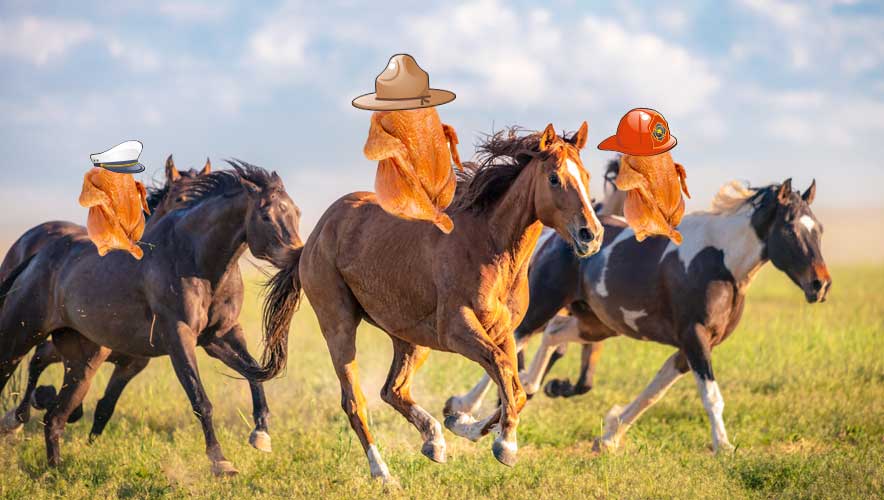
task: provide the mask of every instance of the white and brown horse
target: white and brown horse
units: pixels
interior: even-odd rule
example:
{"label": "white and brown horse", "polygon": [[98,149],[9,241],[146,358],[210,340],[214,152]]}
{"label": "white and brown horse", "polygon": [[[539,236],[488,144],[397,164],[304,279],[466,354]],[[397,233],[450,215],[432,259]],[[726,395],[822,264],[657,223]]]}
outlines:
{"label": "white and brown horse", "polygon": [[[726,185],[717,195],[711,211],[687,215],[679,227],[685,242],[679,247],[660,237],[637,243],[631,230],[619,218],[603,217],[605,236],[601,252],[581,261],[553,235],[539,249],[529,274],[532,301],[516,336],[522,346],[532,333],[547,325],[542,344],[528,372],[521,377],[527,392],[536,391],[557,348],[571,341],[589,345],[619,335],[671,345],[679,349],[665,363],[648,387],[626,408],[615,406],[606,417],[604,434],[597,444],[603,448],[617,448],[628,427],[690,369],[694,373],[700,395],[711,423],[713,447],[716,451],[731,449],[722,418],[724,403],[712,370],[711,350],[731,334],[740,321],[748,287],[759,269],[770,261],[804,291],[807,302],[824,302],[832,282],[820,250],[822,227],[809,207],[815,197],[815,182],[802,194],[792,191],[790,181],[753,190],[734,183]],[[477,408],[484,390],[481,384],[468,395],[455,399],[459,408]],[[581,379],[592,373],[599,351],[585,364]],[[555,316],[563,306],[571,312],[571,317]]]}

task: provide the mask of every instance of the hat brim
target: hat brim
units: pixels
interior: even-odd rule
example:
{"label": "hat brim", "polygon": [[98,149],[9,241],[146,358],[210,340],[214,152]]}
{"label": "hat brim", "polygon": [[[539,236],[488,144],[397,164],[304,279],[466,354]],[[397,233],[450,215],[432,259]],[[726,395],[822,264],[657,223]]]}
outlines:
{"label": "hat brim", "polygon": [[376,93],[365,94],[356,98],[352,101],[353,106],[361,109],[379,111],[407,110],[432,107],[437,106],[453,101],[456,96],[453,92],[440,89],[429,89],[429,98],[402,99],[390,100],[378,99]]}
{"label": "hat brim", "polygon": [[136,163],[135,165],[126,166],[122,167],[104,166],[100,167],[112,172],[117,173],[131,174],[143,172],[145,169],[144,165],[140,163]]}
{"label": "hat brim", "polygon": [[674,148],[677,144],[677,140],[674,136],[670,135],[668,140],[663,144],[654,148],[631,148],[623,146],[618,140],[617,136],[613,135],[599,143],[597,147],[600,150],[614,151],[634,156],[652,156],[664,153]]}

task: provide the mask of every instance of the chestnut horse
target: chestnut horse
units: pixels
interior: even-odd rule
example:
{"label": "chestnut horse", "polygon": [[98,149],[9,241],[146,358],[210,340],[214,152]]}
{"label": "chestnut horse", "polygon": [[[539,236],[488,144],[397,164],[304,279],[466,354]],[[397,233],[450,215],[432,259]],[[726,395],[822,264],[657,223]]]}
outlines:
{"label": "chestnut horse", "polygon": [[[732,450],[722,418],[724,402],[712,369],[711,351],[734,331],[741,318],[749,286],[759,269],[769,261],[801,288],[808,303],[824,302],[832,282],[821,252],[822,227],[810,208],[816,194],[815,182],[802,194],[792,190],[790,180],[753,190],[731,182],[717,195],[711,211],[688,214],[679,226],[685,241],[678,247],[660,236],[639,243],[621,219],[604,217],[605,237],[601,252],[585,261],[567,256],[567,243],[554,236],[545,242],[529,273],[532,302],[515,336],[522,342],[549,320],[541,345],[528,372],[521,377],[527,388],[536,391],[555,350],[570,341],[599,346],[604,339],[619,335],[671,345],[677,349],[645,390],[625,408],[615,406],[605,419],[604,435],[597,441],[597,449],[616,449],[629,427],[685,373],[692,370],[711,426],[713,448],[716,452]],[[563,307],[567,307],[574,317],[553,316]],[[477,401],[460,399],[463,405],[475,405]],[[588,364],[591,372],[598,356]]]}
{"label": "chestnut horse", "polygon": [[301,244],[297,229],[300,213],[286,192],[279,176],[243,162],[235,162],[232,170],[217,171],[191,181],[187,206],[164,217],[141,238],[149,249],[141,262],[117,251],[100,258],[89,238],[69,236],[50,243],[14,269],[0,285],[0,391],[27,351],[51,334],[65,361],[65,380],[57,402],[44,417],[46,446],[50,466],[60,461],[59,440],[70,413],[80,404],[100,364],[114,351],[141,358],[168,355],[203,429],[207,452],[214,474],[236,474],[236,468],[225,458],[214,431],[212,408],[200,379],[194,351],[198,345],[246,378],[255,378],[277,364],[275,357],[266,358],[263,368],[248,353],[237,316],[242,297],[238,261],[244,250],[283,269]]}
{"label": "chestnut horse", "polygon": [[445,462],[445,443],[440,423],[413,401],[410,391],[413,376],[432,350],[456,352],[480,364],[499,386],[502,405],[482,422],[466,421],[446,410],[446,425],[456,434],[472,438],[489,433],[493,425],[500,422],[500,435],[492,447],[495,458],[509,466],[516,460],[516,427],[525,396],[517,376],[513,331],[527,308],[527,264],[544,224],[552,227],[582,255],[590,255],[599,249],[603,230],[593,210],[588,192],[589,178],[578,153],[586,144],[587,128],[585,121],[575,135],[559,137],[550,123],[543,132],[526,135],[496,133],[480,146],[481,165],[469,165],[448,212],[456,229],[447,236],[430,224],[400,219],[384,213],[373,193],[358,192],[342,197],[327,209],[306,243],[299,260],[299,281],[317,316],[341,385],[341,404],[366,453],[372,477],[395,482],[375,445],[368,427],[364,397],[359,385],[355,343],[358,324],[364,319],[384,330],[393,341],[394,359],[380,396],[416,427],[424,440],[421,452],[435,462]]}
{"label": "chestnut horse", "polygon": [[[64,361],[50,338],[37,345],[28,367],[28,381],[19,405],[7,413],[0,422],[0,434],[19,431],[30,419],[30,408],[46,409],[55,402],[56,391],[53,386],[37,387],[39,377],[48,366]],[[161,187],[148,188],[147,202],[150,212],[147,216],[145,229],[149,228],[170,211],[184,204],[188,200],[187,189],[190,180],[211,172],[211,163],[208,157],[202,170],[191,169],[179,172],[171,154],[165,162],[165,184]],[[11,247],[0,266],[0,282],[6,279],[10,272],[26,259],[32,256],[43,247],[60,237],[86,234],[84,226],[64,221],[50,221],[34,227],[21,236]],[[126,385],[148,365],[149,358],[134,357],[119,353],[111,353],[106,361],[115,365],[103,398],[98,403],[89,440],[99,437],[113,413],[117,402]],[[83,415],[82,404],[71,413],[68,423],[78,421]]]}

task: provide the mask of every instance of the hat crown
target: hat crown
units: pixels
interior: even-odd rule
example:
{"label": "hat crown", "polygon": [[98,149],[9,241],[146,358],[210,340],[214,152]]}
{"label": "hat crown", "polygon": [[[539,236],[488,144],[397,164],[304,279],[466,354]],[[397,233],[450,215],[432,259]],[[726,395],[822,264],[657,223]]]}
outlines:
{"label": "hat crown", "polygon": [[377,98],[393,100],[426,97],[429,91],[429,76],[427,72],[420,68],[414,58],[407,54],[397,54],[392,57],[383,72],[376,79],[375,86]]}
{"label": "hat crown", "polygon": [[90,159],[95,163],[109,163],[125,161],[134,161],[139,158],[143,148],[143,144],[139,141],[134,140],[130,140],[117,145],[103,152],[90,155]]}
{"label": "hat crown", "polygon": [[637,108],[630,111],[622,117],[618,125],[617,132],[618,141],[621,145],[631,148],[646,148],[655,149],[664,147],[669,139],[669,128],[668,123],[662,115],[655,110],[647,108]]}

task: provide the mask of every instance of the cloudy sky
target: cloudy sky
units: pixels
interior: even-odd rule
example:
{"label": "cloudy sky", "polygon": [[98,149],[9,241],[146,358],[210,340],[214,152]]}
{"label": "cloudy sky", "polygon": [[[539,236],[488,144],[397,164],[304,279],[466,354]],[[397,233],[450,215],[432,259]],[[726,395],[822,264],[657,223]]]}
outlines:
{"label": "cloudy sky", "polygon": [[818,203],[834,206],[883,206],[884,162],[874,148],[884,142],[884,13],[881,2],[749,0],[730,2],[584,2],[551,0],[543,3],[484,0],[392,4],[376,2],[284,2],[237,3],[220,0],[202,3],[142,1],[94,2],[40,2],[0,0],[0,226],[0,232],[19,232],[46,219],[86,220],[76,201],[89,154],[132,138],[144,141],[145,180],[159,179],[165,156],[173,152],[179,168],[199,166],[209,155],[218,167],[222,158],[234,157],[277,170],[304,211],[307,230],[331,201],[349,191],[372,188],[375,166],[361,156],[370,114],[350,107],[350,99],[373,89],[373,80],[393,53],[410,52],[431,76],[431,86],[456,91],[457,100],[438,109],[444,121],[456,127],[461,139],[461,155],[468,158],[479,135],[514,123],[538,130],[551,121],[560,129],[575,130],[584,119],[590,123],[590,146],[583,155],[596,194],[601,192],[601,166],[611,156],[593,146],[613,132],[622,113],[633,107],[653,107],[665,115],[680,143],[672,154],[687,167],[694,208],[703,208],[721,183],[735,177],[759,184],[794,177],[798,187],[818,179]]}

